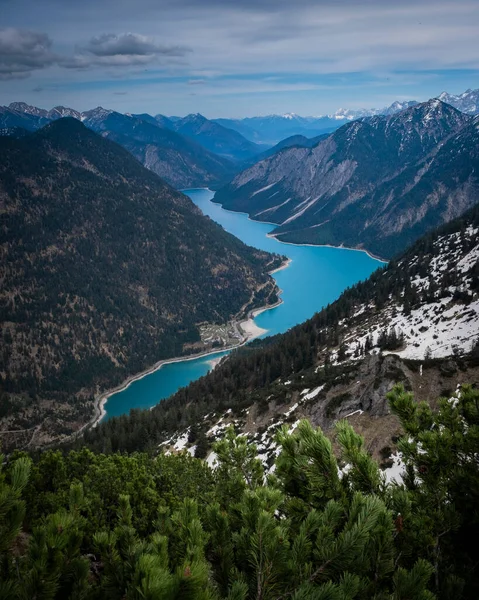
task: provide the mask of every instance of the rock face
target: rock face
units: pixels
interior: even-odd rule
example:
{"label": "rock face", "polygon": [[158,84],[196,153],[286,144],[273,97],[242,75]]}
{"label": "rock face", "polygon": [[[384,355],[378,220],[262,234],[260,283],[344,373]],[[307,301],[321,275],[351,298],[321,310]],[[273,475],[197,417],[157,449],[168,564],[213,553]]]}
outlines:
{"label": "rock face", "polygon": [[458,111],[449,105],[435,99],[389,116],[376,116],[348,123],[311,148],[299,147],[287,148],[237,175],[232,182],[217,192],[215,199],[228,209],[246,212],[254,219],[277,223],[279,227],[272,233],[282,240],[298,243],[327,244],[360,247],[387,258],[399,252],[425,232],[459,215],[477,201],[479,186],[479,133],[477,120]]}
{"label": "rock face", "polygon": [[238,312],[276,300],[275,284],[267,272],[281,263],[281,258],[250,248],[202,215],[189,198],[179,193],[141,165],[126,150],[91,131],[75,119],[61,119],[22,139],[0,138],[1,287],[0,296],[3,350],[0,357],[0,418],[4,419],[1,430],[39,428],[35,441],[73,431],[91,418],[93,397],[98,389],[107,389],[164,358],[188,353],[191,344],[199,343],[199,323],[224,322],[235,316]]}

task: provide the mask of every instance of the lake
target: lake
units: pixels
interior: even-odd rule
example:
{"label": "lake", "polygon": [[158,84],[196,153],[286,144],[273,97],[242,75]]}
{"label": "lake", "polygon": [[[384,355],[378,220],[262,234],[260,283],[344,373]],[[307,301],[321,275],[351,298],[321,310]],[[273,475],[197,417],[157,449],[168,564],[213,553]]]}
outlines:
{"label": "lake", "polygon": [[[281,297],[284,303],[272,309],[262,312],[254,320],[257,325],[267,331],[266,335],[281,333],[306,320],[323,307],[335,300],[345,289],[366,278],[383,263],[360,251],[339,248],[286,244],[268,236],[275,225],[250,220],[247,215],[228,211],[211,201],[215,193],[206,189],[183,190],[203,212],[245,243],[260,249],[285,255],[292,261],[288,268],[277,272],[273,276],[282,292]],[[105,405],[105,419],[127,413],[132,408],[149,408],[205,374],[212,368],[214,359],[228,353],[219,352],[200,358],[163,365],[160,369],[133,382],[125,389],[110,396]]]}

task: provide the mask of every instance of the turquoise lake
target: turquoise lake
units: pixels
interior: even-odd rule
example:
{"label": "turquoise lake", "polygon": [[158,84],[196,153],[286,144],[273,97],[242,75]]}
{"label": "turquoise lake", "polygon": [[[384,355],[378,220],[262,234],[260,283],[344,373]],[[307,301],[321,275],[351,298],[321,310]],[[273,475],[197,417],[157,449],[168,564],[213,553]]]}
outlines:
{"label": "turquoise lake", "polygon": [[[244,214],[227,211],[211,201],[215,193],[205,189],[183,190],[203,212],[245,243],[260,249],[285,255],[292,260],[289,268],[276,272],[273,276],[282,292],[283,303],[275,308],[259,314],[255,319],[256,324],[267,331],[265,336],[284,332],[309,318],[323,307],[338,298],[344,289],[367,277],[383,263],[360,251],[337,248],[286,244],[266,236],[274,229],[274,225],[252,221]],[[127,413],[133,408],[149,408],[205,374],[213,367],[210,361],[228,352],[220,352],[201,358],[166,364],[160,369],[130,384],[126,389],[111,396],[105,406],[106,414],[105,419]]]}

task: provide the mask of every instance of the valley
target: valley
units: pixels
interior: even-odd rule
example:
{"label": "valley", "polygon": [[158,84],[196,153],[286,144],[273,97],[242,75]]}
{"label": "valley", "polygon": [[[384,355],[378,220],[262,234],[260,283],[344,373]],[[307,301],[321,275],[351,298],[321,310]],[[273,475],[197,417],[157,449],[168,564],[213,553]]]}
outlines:
{"label": "valley", "polygon": [[0,1],[0,177],[0,600],[479,600],[479,1],[332,2],[328,0],[181,0]]}
{"label": "valley", "polygon": [[391,415],[385,396],[398,381],[419,398],[435,405],[438,396],[451,396],[459,385],[479,381],[479,304],[477,298],[479,286],[479,209],[477,205],[463,216],[420,240],[396,260],[377,270],[366,280],[344,291],[337,300],[315,315],[283,334],[258,340],[234,352],[211,372],[161,402],[147,414],[135,413],[134,424],[128,419],[108,421],[97,431],[88,433],[86,439],[97,451],[112,443],[112,449],[128,444],[131,449],[159,443],[163,449],[172,452],[186,449],[194,455],[197,435],[203,435],[202,448],[208,447],[232,425],[258,447],[261,460],[268,469],[275,459],[276,435],[284,425],[292,432],[302,418],[306,418],[329,434],[338,420],[348,418],[364,435],[368,450],[387,464],[395,447],[395,440],[400,433],[398,420]]}
{"label": "valley", "polygon": [[[278,291],[269,272],[283,265],[284,257],[250,248],[202,215],[188,197],[176,191],[138,163],[126,150],[86,128],[77,120],[70,118],[58,120],[25,138],[0,137],[0,206],[2,214],[2,249],[0,306],[2,313],[2,338],[5,350],[0,357],[0,414],[3,448],[19,439],[14,430],[31,431],[37,446],[70,436],[90,421],[97,394],[167,358],[185,356],[214,348],[214,343],[202,342],[198,326],[206,322],[217,325],[246,318],[251,310],[278,302]],[[27,436],[21,436],[22,444],[33,442]]]}
{"label": "valley", "polygon": [[[247,338],[271,336],[282,333],[309,318],[323,307],[337,298],[345,288],[365,279],[383,263],[373,259],[363,252],[340,249],[285,245],[268,236],[270,225],[249,220],[246,216],[225,210],[213,202],[213,193],[207,189],[185,190],[201,211],[247,244],[261,250],[287,256],[291,263],[285,268],[271,273],[280,292],[281,303],[264,311],[254,310],[256,316],[248,322],[253,332]],[[137,379],[124,389],[110,396],[104,406],[106,417],[125,415],[133,408],[150,408],[200,377],[206,375],[211,368],[211,359],[223,357],[225,352],[219,352],[191,360],[166,363],[145,377]]]}

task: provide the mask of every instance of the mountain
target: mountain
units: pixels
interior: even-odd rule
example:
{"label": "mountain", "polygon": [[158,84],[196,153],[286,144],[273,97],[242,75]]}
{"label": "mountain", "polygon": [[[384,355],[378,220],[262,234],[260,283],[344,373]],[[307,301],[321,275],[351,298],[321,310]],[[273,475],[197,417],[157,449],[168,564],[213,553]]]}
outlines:
{"label": "mountain", "polygon": [[343,292],[339,299],[305,322],[280,335],[258,340],[232,353],[207,375],[153,408],[128,418],[112,419],[86,434],[85,440],[95,450],[123,450],[122,441],[132,450],[155,446],[172,449],[192,447],[201,432],[209,443],[223,436],[230,423],[251,442],[257,442],[260,458],[270,467],[276,454],[275,436],[283,424],[293,429],[302,417],[329,433],[337,420],[347,418],[366,439],[368,450],[384,460],[389,459],[399,427],[398,420],[391,415],[385,395],[398,382],[421,399],[434,402],[438,396],[450,397],[459,384],[479,379],[479,204],[460,218],[423,237],[397,259],[377,271],[368,279]]}
{"label": "mountain", "polygon": [[230,179],[237,170],[230,161],[207,150],[199,144],[173,131],[154,125],[147,121],[99,108],[82,114],[83,122],[86,126],[121,145],[129,151],[146,167],[164,179],[171,185],[179,189],[191,187],[200,187],[225,181]]}
{"label": "mountain", "polygon": [[11,110],[43,119],[48,121],[55,120],[66,117],[72,117],[77,119],[81,119],[81,114],[80,112],[70,108],[62,106],[57,106],[49,110],[42,109],[22,102],[13,102],[7,107]]}
{"label": "mountain", "polygon": [[473,90],[469,89],[459,95],[455,95],[444,92],[440,94],[438,98],[442,101],[452,105],[453,106],[464,113],[474,115],[479,113],[479,89]]}
{"label": "mountain", "polygon": [[415,101],[395,101],[389,106],[378,109],[373,108],[369,109],[345,109],[341,108],[332,115],[330,115],[330,118],[338,120],[355,120],[361,118],[379,115],[392,115],[417,105],[419,103]]}
{"label": "mountain", "polygon": [[302,135],[294,135],[282,140],[277,144],[253,158],[247,161],[243,161],[242,165],[243,169],[253,165],[258,162],[270,157],[276,154],[284,149],[294,147],[311,148],[326,138],[331,134],[326,133],[312,138],[308,138]]}
{"label": "mountain", "polygon": [[91,129],[117,142],[128,150],[145,166],[178,189],[211,185],[217,185],[229,180],[238,169],[230,161],[207,150],[200,144],[162,126],[160,122],[149,115],[126,115],[100,107],[81,113],[72,109],[59,106],[48,111],[19,102],[10,104],[9,108],[0,107],[0,129],[9,129],[13,127],[20,127],[29,131],[35,131],[46,124],[61,118],[70,117],[78,119]]}
{"label": "mountain", "polygon": [[348,123],[312,148],[295,147],[284,150],[238,174],[229,184],[216,193],[215,200],[228,209],[247,213],[254,219],[278,223],[272,234],[284,241],[364,248],[383,257],[390,257],[399,252],[425,232],[457,216],[476,203],[479,196],[479,128],[476,120],[435,99],[390,116],[377,116]]}
{"label": "mountain", "polygon": [[147,116],[153,118],[155,124],[160,126],[160,127],[169,129],[173,129],[174,125],[176,121],[180,120],[180,117],[171,117],[169,118],[163,115],[159,114],[152,117],[149,115]]}
{"label": "mountain", "polygon": [[236,131],[223,126],[214,121],[210,121],[200,114],[190,114],[183,118],[167,123],[161,115],[157,116],[158,123],[168,127],[180,134],[195,141],[208,150],[233,161],[241,161],[249,159],[259,154],[263,148],[249,141]]}
{"label": "mountain", "polygon": [[213,119],[213,121],[225,127],[236,131],[252,142],[259,143],[261,142],[259,133],[244,123],[244,119],[217,118],[218,119]]}
{"label": "mountain", "polygon": [[34,117],[48,119],[48,111],[28,104],[24,102],[12,102],[8,107],[8,109],[19,113],[26,114],[30,115]]}
{"label": "mountain", "polygon": [[[29,131],[33,131],[41,127],[49,122],[48,118],[39,114],[32,114],[11,108],[0,106],[0,128],[5,129],[15,127],[19,127]],[[24,103],[14,103],[19,105]]]}
{"label": "mountain", "polygon": [[67,107],[61,106],[57,106],[47,112],[47,117],[51,120],[56,120],[61,118],[70,117],[80,120],[82,119],[82,114],[75,110]]}
{"label": "mountain", "polygon": [[417,106],[418,102],[413,100],[411,101],[405,101],[401,102],[397,101],[393,102],[390,106],[382,110],[379,114],[392,115],[412,107]]}
{"label": "mountain", "polygon": [[[351,109],[341,108],[329,115],[302,117],[293,113],[289,113],[282,115],[270,115],[262,117],[253,117],[241,119],[215,119],[214,121],[224,126],[237,131],[249,140],[260,143],[276,144],[288,137],[299,135],[310,138],[321,134],[333,132],[345,122],[380,115],[390,116],[415,106],[419,103],[413,99],[408,101],[395,101],[391,105],[380,108],[369,108]],[[440,100],[455,107],[462,112],[473,115],[479,113],[479,90],[468,90],[462,94],[456,96],[444,92],[439,96]]]}
{"label": "mountain", "polygon": [[215,122],[238,132],[251,141],[275,145],[287,138],[298,136],[310,138],[329,133],[337,129],[346,121],[382,114],[390,115],[418,104],[414,101],[396,102],[381,109],[363,109],[353,110],[341,108],[333,114],[314,117],[303,117],[294,113],[290,113],[282,115],[270,115],[262,117],[252,117],[241,119],[214,119]]}
{"label": "mountain", "polygon": [[239,120],[235,120],[217,119],[216,122],[236,130],[249,139],[259,144],[263,144],[274,145],[286,138],[296,135],[301,135],[307,137],[313,137],[321,134],[328,133],[341,126],[336,120],[329,117],[303,117],[291,113],[284,115],[270,115],[262,117],[250,117]]}
{"label": "mountain", "polygon": [[266,272],[281,264],[281,258],[248,247],[203,215],[186,196],[180,194],[139,163],[126,150],[86,128],[77,119],[60,119],[23,139],[0,137],[1,278],[0,300],[2,331],[0,414],[2,430],[16,430],[38,444],[79,429],[92,418],[95,393],[110,388],[164,358],[197,352],[210,347],[200,336],[199,323],[223,323],[247,313],[253,307],[277,301],[275,283]]}

